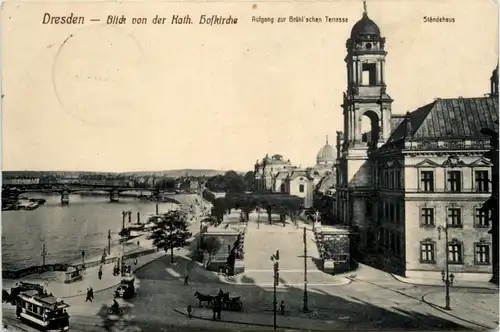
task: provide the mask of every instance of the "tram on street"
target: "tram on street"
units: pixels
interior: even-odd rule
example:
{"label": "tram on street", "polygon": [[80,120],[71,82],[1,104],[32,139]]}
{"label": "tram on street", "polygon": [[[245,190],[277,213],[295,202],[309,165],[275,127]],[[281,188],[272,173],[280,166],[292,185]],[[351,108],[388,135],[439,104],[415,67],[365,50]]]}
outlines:
{"label": "tram on street", "polygon": [[69,330],[69,316],[66,310],[69,306],[62,300],[46,293],[35,289],[23,291],[17,296],[16,303],[16,316],[24,323],[43,331],[65,331]]}

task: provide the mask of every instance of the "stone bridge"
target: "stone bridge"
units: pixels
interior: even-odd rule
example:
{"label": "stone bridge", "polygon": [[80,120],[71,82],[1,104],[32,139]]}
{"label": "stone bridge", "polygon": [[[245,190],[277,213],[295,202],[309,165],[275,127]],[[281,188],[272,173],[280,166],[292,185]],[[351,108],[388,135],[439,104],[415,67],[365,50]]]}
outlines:
{"label": "stone bridge", "polygon": [[24,193],[37,192],[48,193],[46,192],[59,193],[61,196],[61,204],[69,204],[69,194],[86,191],[102,191],[109,192],[109,198],[111,202],[118,202],[121,191],[122,192],[134,190],[141,190],[150,191],[152,196],[158,198],[162,192],[169,191],[173,189],[145,188],[137,188],[125,186],[94,185],[90,184],[50,185],[43,185],[38,184],[34,185],[2,185],[2,196],[18,197],[20,195]]}

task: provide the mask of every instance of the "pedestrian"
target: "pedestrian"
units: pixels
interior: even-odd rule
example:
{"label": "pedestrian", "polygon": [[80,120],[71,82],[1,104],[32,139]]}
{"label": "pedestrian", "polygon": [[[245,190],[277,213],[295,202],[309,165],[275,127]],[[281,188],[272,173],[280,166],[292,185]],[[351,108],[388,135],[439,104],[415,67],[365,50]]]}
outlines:
{"label": "pedestrian", "polygon": [[282,300],[279,307],[280,308],[280,312],[283,317],[285,313],[285,307],[284,300]]}
{"label": "pedestrian", "polygon": [[91,301],[90,294],[90,289],[88,288],[87,287],[86,298],[85,302]]}
{"label": "pedestrian", "polygon": [[89,288],[90,296],[90,301],[92,302],[94,298],[94,295],[92,287]]}
{"label": "pedestrian", "polygon": [[99,268],[98,273],[98,279],[101,280],[102,278],[102,268],[103,267]]}
{"label": "pedestrian", "polygon": [[135,257],[133,263],[134,261],[134,265],[137,265],[138,261],[137,262],[137,257]]}
{"label": "pedestrian", "polygon": [[184,278],[184,286],[188,286],[189,284],[189,277],[187,273]]}
{"label": "pedestrian", "polygon": [[215,303],[212,307],[213,313],[213,320],[216,320],[216,317],[217,311]]}
{"label": "pedestrian", "polygon": [[193,306],[189,305],[187,307],[188,318],[192,318],[192,307]]}

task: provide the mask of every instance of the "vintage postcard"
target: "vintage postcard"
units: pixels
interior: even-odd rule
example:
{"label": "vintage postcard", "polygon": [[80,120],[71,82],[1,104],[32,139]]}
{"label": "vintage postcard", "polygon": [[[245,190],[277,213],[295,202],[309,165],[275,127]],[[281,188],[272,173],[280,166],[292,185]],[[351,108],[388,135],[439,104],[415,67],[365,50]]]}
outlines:
{"label": "vintage postcard", "polygon": [[193,1],[6,0],[1,5],[2,210],[1,214],[2,328],[6,331],[68,330],[73,331],[293,330],[448,330],[499,329],[498,262],[498,120],[499,64],[498,5],[494,0]]}

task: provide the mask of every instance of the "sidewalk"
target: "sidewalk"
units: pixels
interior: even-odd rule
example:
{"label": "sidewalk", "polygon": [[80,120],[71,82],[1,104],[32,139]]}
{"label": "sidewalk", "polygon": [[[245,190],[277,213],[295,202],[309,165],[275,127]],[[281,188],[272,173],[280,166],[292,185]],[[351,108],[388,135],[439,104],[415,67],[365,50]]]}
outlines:
{"label": "sidewalk", "polygon": [[[219,280],[224,283],[238,285],[255,285],[263,287],[272,287],[273,283],[274,275],[272,270],[267,271],[259,270],[247,270],[243,273],[232,277],[220,275]],[[327,274],[320,271],[308,271],[308,286],[314,287],[329,286],[340,286],[347,285],[352,282],[350,279],[343,277],[338,277]],[[280,274],[280,279],[278,288],[292,287],[301,288],[304,286],[304,275],[303,271],[287,270],[289,271],[283,270],[279,272]]]}
{"label": "sidewalk", "polygon": [[[103,272],[101,281],[98,278],[98,266],[85,269],[82,280],[67,284],[64,281],[64,272],[50,272],[44,273],[38,276],[33,275],[28,277],[16,280],[4,279],[2,288],[12,288],[20,281],[39,284],[47,286],[47,292],[51,293],[60,298],[69,298],[86,294],[86,290],[90,287],[96,292],[113,287],[120,283],[122,276],[113,276],[113,270],[114,264],[105,264],[102,269]],[[165,255],[165,252],[161,251],[159,252],[143,256],[137,258],[137,265],[134,265],[132,260],[125,261],[127,265],[132,266],[132,272],[136,271],[145,265]]]}
{"label": "sidewalk", "polygon": [[[428,278],[426,279],[422,279],[408,278],[393,274],[390,275],[399,282],[415,285],[426,286],[438,286],[442,287],[443,283],[441,279],[432,279]],[[488,282],[480,281],[473,281],[461,280],[456,282],[453,286],[453,288],[469,288],[486,289],[498,291],[500,286]]]}
{"label": "sidewalk", "polygon": [[[346,325],[341,322],[332,320],[327,321],[295,317],[292,313],[286,312],[284,317],[277,313],[277,327],[280,329],[307,330],[331,330],[341,328]],[[247,313],[227,311],[222,311],[221,316],[221,320],[216,322],[239,324],[249,326],[249,327],[256,326],[268,327],[273,328],[274,320],[273,312],[268,312],[259,314],[255,313]],[[192,319],[200,319],[209,321],[213,321],[213,313],[211,309],[203,308],[193,308]],[[175,312],[182,315],[187,316],[186,308],[174,308]]]}
{"label": "sidewalk", "polygon": [[492,329],[498,328],[499,322],[499,315],[498,294],[482,294],[480,293],[474,294],[474,301],[470,301],[470,293],[455,292],[451,289],[450,296],[450,306],[451,310],[445,310],[445,295],[444,291],[430,293],[423,296],[423,301],[438,310],[457,319],[476,325],[481,328]]}

